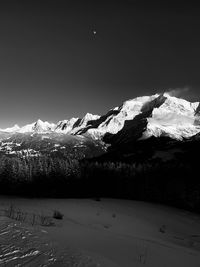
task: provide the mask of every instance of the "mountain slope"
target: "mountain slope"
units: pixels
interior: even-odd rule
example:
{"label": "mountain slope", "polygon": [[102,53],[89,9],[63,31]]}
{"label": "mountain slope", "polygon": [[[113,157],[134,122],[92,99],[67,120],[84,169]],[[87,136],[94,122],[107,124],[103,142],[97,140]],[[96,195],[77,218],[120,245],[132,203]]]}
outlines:
{"label": "mountain slope", "polygon": [[103,140],[107,143],[109,143],[113,145],[121,145],[129,144],[142,137],[144,132],[146,131],[148,124],[148,118],[152,116],[152,114],[153,110],[157,108],[157,109],[165,102],[166,98],[165,96],[160,95],[152,100],[151,98],[149,102],[145,102],[145,104],[141,107],[140,112],[139,114],[135,116],[132,120],[126,120],[122,129],[115,134],[108,133],[104,136]]}

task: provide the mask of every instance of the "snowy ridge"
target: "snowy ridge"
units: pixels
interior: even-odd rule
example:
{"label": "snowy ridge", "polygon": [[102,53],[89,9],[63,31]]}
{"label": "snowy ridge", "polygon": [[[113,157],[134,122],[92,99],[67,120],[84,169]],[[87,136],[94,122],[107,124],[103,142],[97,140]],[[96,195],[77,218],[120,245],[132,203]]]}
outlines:
{"label": "snowy ridge", "polygon": [[63,120],[58,122],[55,128],[55,132],[62,133],[66,133],[64,134],[71,133],[72,130],[75,123],[78,119],[79,118],[72,118],[69,120]]}
{"label": "snowy ridge", "polygon": [[16,132],[21,128],[16,124],[12,127],[11,127],[4,129],[0,129],[0,131],[5,132],[11,133],[12,132]]}
{"label": "snowy ridge", "polygon": [[184,138],[188,138],[200,132],[200,103],[196,102],[192,103],[184,99],[173,97],[166,93],[162,94],[163,95],[158,94],[147,96],[138,97],[124,102],[121,106],[113,108],[105,115],[101,116],[88,113],[82,118],[72,118],[68,120],[64,120],[60,121],[56,124],[47,122],[40,120],[22,127],[20,128],[17,124],[13,127],[5,129],[1,129],[2,132],[17,133],[38,133],[51,132],[75,135],[81,135],[85,134],[90,136],[94,139],[101,139],[108,133],[115,135],[126,128],[124,126],[126,121],[134,121],[137,117],[137,125],[141,119],[141,124],[145,119],[147,123],[145,130],[143,127],[140,139],[145,139],[155,135],[155,137],[166,136],[180,140]]}
{"label": "snowy ridge", "polygon": [[77,134],[80,130],[85,128],[88,124],[91,120],[92,121],[99,119],[101,117],[98,115],[94,115],[90,113],[87,113],[80,121],[80,123],[72,130],[72,134]]}
{"label": "snowy ridge", "polygon": [[90,113],[87,113],[82,119],[78,118],[72,118],[69,120],[67,120],[59,121],[55,128],[55,132],[62,133],[74,134],[78,133],[78,131],[86,127],[89,121],[96,120],[101,116],[97,115],[94,115]]}

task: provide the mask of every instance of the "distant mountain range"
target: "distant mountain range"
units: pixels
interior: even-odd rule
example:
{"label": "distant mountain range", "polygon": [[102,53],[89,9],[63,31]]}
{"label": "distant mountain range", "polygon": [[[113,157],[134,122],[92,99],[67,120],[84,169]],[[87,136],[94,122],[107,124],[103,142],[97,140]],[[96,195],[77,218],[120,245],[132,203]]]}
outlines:
{"label": "distant mountain range", "polygon": [[119,148],[128,147],[128,151],[136,142],[145,142],[153,138],[158,140],[162,139],[172,140],[177,142],[194,139],[197,139],[200,134],[200,103],[196,102],[192,103],[180,98],[173,97],[166,93],[147,96],[138,97],[124,102],[121,106],[109,110],[106,114],[101,116],[88,113],[82,118],[72,118],[68,120],[62,120],[55,124],[39,120],[33,123],[20,127],[16,125],[13,127],[5,129],[0,129],[0,152],[8,154],[18,154],[22,155],[22,149],[25,154],[36,156],[44,151],[49,152],[65,151],[66,147],[70,145],[71,149],[79,149],[84,153],[87,149],[87,155],[94,156],[105,153],[107,147],[113,148],[115,151]]}
{"label": "distant mountain range", "polygon": [[[120,106],[112,109],[106,114],[101,116],[88,113],[82,118],[72,118],[68,120],[64,120],[60,121],[56,124],[42,121],[40,119],[33,123],[20,127],[17,124],[10,128],[4,129],[0,129],[1,132],[16,133],[61,133],[73,135],[81,135],[86,134],[95,139],[103,138],[105,134],[109,133],[114,135],[127,128],[127,124],[133,124],[131,128],[137,125],[138,138],[146,139],[151,136],[159,137],[162,136],[167,136],[173,139],[181,140],[192,136],[200,132],[200,103],[196,102],[192,103],[183,99],[169,96],[166,92],[165,94],[139,97],[126,101]],[[140,129],[143,124],[142,128],[139,132],[138,125]]]}

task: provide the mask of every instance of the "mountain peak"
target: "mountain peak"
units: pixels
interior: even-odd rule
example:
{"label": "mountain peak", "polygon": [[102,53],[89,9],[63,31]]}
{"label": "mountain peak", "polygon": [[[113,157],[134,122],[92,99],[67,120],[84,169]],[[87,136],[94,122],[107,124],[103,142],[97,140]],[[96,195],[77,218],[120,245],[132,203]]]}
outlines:
{"label": "mountain peak", "polygon": [[54,123],[50,123],[46,121],[44,122],[40,119],[37,120],[37,121],[30,124],[28,124],[20,128],[17,132],[22,133],[37,132],[39,133],[46,132],[54,130],[55,126],[55,124]]}
{"label": "mountain peak", "polygon": [[[196,114],[199,108],[199,102],[192,103],[184,99],[171,96],[167,93],[157,94],[149,96],[143,96],[125,101],[122,105],[111,110],[106,115],[102,116],[98,119],[98,123],[93,123],[92,127],[88,127],[87,131],[81,131],[89,134],[94,138],[102,138],[106,134],[116,135],[119,132],[128,127],[130,132],[133,132],[137,130],[137,136],[141,136],[141,138],[148,138],[152,136],[158,137],[164,135],[176,139],[188,138],[199,132],[200,132],[200,123],[197,123]],[[125,122],[131,122],[127,124],[125,128]],[[139,134],[138,130],[139,128],[141,132]],[[132,126],[134,129],[130,130]],[[136,129],[136,124],[138,128]]]}
{"label": "mountain peak", "polygon": [[45,122],[43,121],[40,119],[39,118],[36,122],[36,124],[43,124]]}
{"label": "mountain peak", "polygon": [[55,124],[51,123],[50,123],[46,121],[45,122],[40,119],[38,119],[35,123],[33,127],[32,128],[33,131],[39,132],[43,132],[52,131],[55,126]]}
{"label": "mountain peak", "polygon": [[90,113],[86,113],[84,117],[84,118],[89,120],[92,119],[90,120],[95,119],[101,117],[99,115],[95,115]]}

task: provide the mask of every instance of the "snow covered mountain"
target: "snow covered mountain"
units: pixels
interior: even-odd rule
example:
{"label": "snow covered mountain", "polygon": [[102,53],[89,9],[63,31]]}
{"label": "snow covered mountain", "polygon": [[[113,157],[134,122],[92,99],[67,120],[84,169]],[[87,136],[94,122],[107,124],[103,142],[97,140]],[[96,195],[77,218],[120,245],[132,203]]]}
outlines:
{"label": "snow covered mountain", "polygon": [[5,132],[9,133],[16,132],[21,129],[20,128],[16,123],[13,127],[11,127],[4,129],[0,129],[1,132]]}
{"label": "snow covered mountain", "polygon": [[73,135],[85,135],[97,140],[102,139],[106,142],[111,143],[113,139],[123,140],[127,139],[142,140],[153,136],[158,137],[166,136],[177,140],[181,140],[184,138],[189,138],[199,133],[200,133],[200,103],[198,102],[192,103],[183,99],[173,97],[166,93],[162,94],[157,94],[150,96],[144,96],[135,98],[124,102],[121,106],[111,109],[107,114],[100,116],[88,113],[82,118],[72,118],[68,120],[59,121],[57,124],[46,122],[39,120],[33,123],[20,127],[16,124],[14,127],[0,130],[1,132],[14,133],[53,133],[51,132]]}
{"label": "snow covered mountain", "polygon": [[29,124],[26,125],[20,128],[17,124],[10,128],[2,129],[0,129],[1,132],[10,133],[31,133],[35,132],[37,133],[50,132],[54,130],[56,125],[54,123],[44,122],[42,120],[38,119],[36,122]]}
{"label": "snow covered mountain", "polygon": [[122,132],[131,131],[131,138],[144,139],[148,138],[152,136],[158,137],[163,136],[167,136],[173,139],[180,140],[184,138],[188,138],[200,132],[200,106],[199,102],[191,103],[183,99],[173,97],[166,93],[161,95],[157,94],[150,96],[139,97],[124,102],[123,105],[110,110],[107,114],[92,122],[79,132],[79,134],[87,133],[96,139],[103,138],[107,140],[106,135],[122,135]]}
{"label": "snow covered mountain", "polygon": [[49,132],[53,131],[55,127],[55,124],[54,123],[50,123],[46,121],[44,123],[42,120],[38,119],[36,122],[26,125],[22,127],[16,131],[15,132],[21,133],[36,132],[38,133]]}

